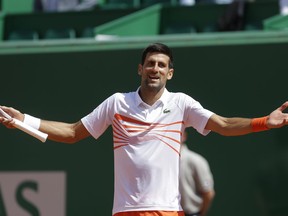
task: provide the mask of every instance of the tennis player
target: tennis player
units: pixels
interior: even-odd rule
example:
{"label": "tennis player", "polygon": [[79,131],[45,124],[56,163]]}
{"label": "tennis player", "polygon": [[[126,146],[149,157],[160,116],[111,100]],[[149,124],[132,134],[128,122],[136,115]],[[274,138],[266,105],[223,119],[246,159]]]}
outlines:
{"label": "tennis player", "polygon": [[[13,108],[2,106],[0,107],[11,116],[48,134],[48,139],[59,142],[74,143],[92,135],[96,140],[111,125],[113,129],[113,134],[115,165],[115,185],[113,211],[113,216],[185,216],[180,204],[179,183],[179,163],[181,140],[181,136],[186,127],[192,127],[205,136],[211,131],[227,136],[242,135],[258,131],[263,131],[272,128],[278,128],[288,124],[288,114],[281,112],[288,107],[288,101],[267,116],[253,119],[245,118],[229,118],[218,115],[202,107],[198,101],[183,93],[173,93],[168,91],[165,86],[167,81],[172,79],[174,71],[173,66],[173,57],[170,48],[160,43],[154,43],[144,49],[141,62],[138,66],[138,73],[141,78],[141,85],[136,91],[127,93],[116,93],[109,97],[90,113],[77,122],[73,123],[68,123],[44,120],[25,114]],[[0,117],[0,121],[8,128],[13,127],[13,121]]]}

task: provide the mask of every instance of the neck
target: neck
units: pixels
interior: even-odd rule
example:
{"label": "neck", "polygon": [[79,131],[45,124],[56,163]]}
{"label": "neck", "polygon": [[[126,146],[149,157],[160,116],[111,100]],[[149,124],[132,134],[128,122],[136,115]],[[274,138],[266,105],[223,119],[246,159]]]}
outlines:
{"label": "neck", "polygon": [[164,88],[163,88],[158,91],[145,90],[145,88],[141,87],[140,86],[139,93],[139,94],[142,100],[147,104],[151,106],[161,97],[164,91]]}

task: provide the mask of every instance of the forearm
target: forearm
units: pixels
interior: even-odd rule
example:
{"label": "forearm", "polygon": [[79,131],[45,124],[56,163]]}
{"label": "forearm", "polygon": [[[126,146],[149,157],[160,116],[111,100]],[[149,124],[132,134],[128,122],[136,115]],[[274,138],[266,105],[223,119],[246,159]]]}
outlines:
{"label": "forearm", "polygon": [[45,120],[41,120],[41,122],[39,130],[43,132],[48,134],[48,139],[51,140],[58,142],[67,143],[75,143],[77,140],[75,132],[75,124],[71,124],[62,122],[50,121]]}
{"label": "forearm", "polygon": [[209,119],[207,125],[206,124],[206,129],[210,130],[225,136],[237,136],[247,134],[253,132],[252,130],[251,123],[251,119],[247,118],[240,118],[236,117],[230,118],[219,116],[215,114]]}
{"label": "forearm", "polygon": [[200,211],[201,215],[201,216],[205,216],[207,213],[211,205],[215,195],[215,191],[213,190],[208,192],[207,192],[203,194],[203,201],[202,206]]}
{"label": "forearm", "polygon": [[8,128],[14,128],[15,126],[13,121],[13,117],[18,120],[23,122],[33,128],[41,131],[48,134],[48,139],[58,142],[69,143],[74,143],[87,137],[91,135],[90,134],[80,120],[75,123],[67,123],[54,121],[42,120],[38,118],[25,114],[24,114],[17,110],[11,107],[1,106],[0,107],[2,109],[9,114],[12,118],[8,119],[0,116],[0,123],[4,124]]}
{"label": "forearm", "polygon": [[225,118],[223,127],[220,127],[219,133],[222,135],[227,136],[236,136],[248,134],[253,132],[251,125],[251,120],[253,119],[246,118],[242,118],[234,117],[232,118]]}

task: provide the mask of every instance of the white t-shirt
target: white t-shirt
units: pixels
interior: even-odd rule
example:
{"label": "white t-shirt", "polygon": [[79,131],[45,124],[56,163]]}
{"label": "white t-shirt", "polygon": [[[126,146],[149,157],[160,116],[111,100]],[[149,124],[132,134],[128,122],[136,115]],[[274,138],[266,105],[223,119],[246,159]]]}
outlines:
{"label": "white t-shirt", "polygon": [[204,135],[209,133],[205,128],[207,121],[213,113],[205,109],[196,101],[186,94],[180,93],[170,93],[166,89],[160,99],[151,106],[148,105],[142,101],[137,91],[128,93],[115,93],[98,106],[93,112],[81,119],[82,123],[96,140],[111,124],[113,129],[114,155],[114,187],[114,194],[113,213],[128,211],[146,211],[153,210],[176,211],[182,210],[180,203],[179,184],[179,159],[181,143],[181,136],[186,127],[193,127],[200,133]]}

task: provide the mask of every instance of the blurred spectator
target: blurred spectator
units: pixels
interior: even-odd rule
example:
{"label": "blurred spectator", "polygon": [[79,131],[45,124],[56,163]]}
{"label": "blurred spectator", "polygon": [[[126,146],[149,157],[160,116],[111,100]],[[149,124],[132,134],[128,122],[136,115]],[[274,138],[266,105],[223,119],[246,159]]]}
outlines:
{"label": "blurred spectator", "polygon": [[195,0],[179,0],[180,5],[188,6],[195,5],[196,1],[195,3]]}
{"label": "blurred spectator", "polygon": [[225,9],[223,14],[221,15],[217,21],[218,29],[220,31],[240,31],[244,29],[245,19],[246,5],[246,1],[244,0],[235,0],[231,2],[233,3],[227,4],[227,5],[226,9]]}
{"label": "blurred spectator", "polygon": [[281,0],[279,1],[280,7],[280,14],[283,15],[288,15],[288,0]]}
{"label": "blurred spectator", "polygon": [[35,11],[52,12],[58,12],[73,11],[77,11],[93,9],[97,4],[97,0],[34,0],[34,9]]}
{"label": "blurred spectator", "polygon": [[214,185],[213,177],[208,163],[206,159],[202,156],[188,149],[185,143],[187,138],[187,132],[184,132],[182,140],[181,154],[180,165],[180,181],[179,186],[181,197],[181,204],[186,216],[205,216],[215,196]]}
{"label": "blurred spectator", "polygon": [[232,0],[179,0],[180,5],[186,6],[190,6],[201,3],[202,5],[202,3],[207,4],[230,4],[234,1]]}

